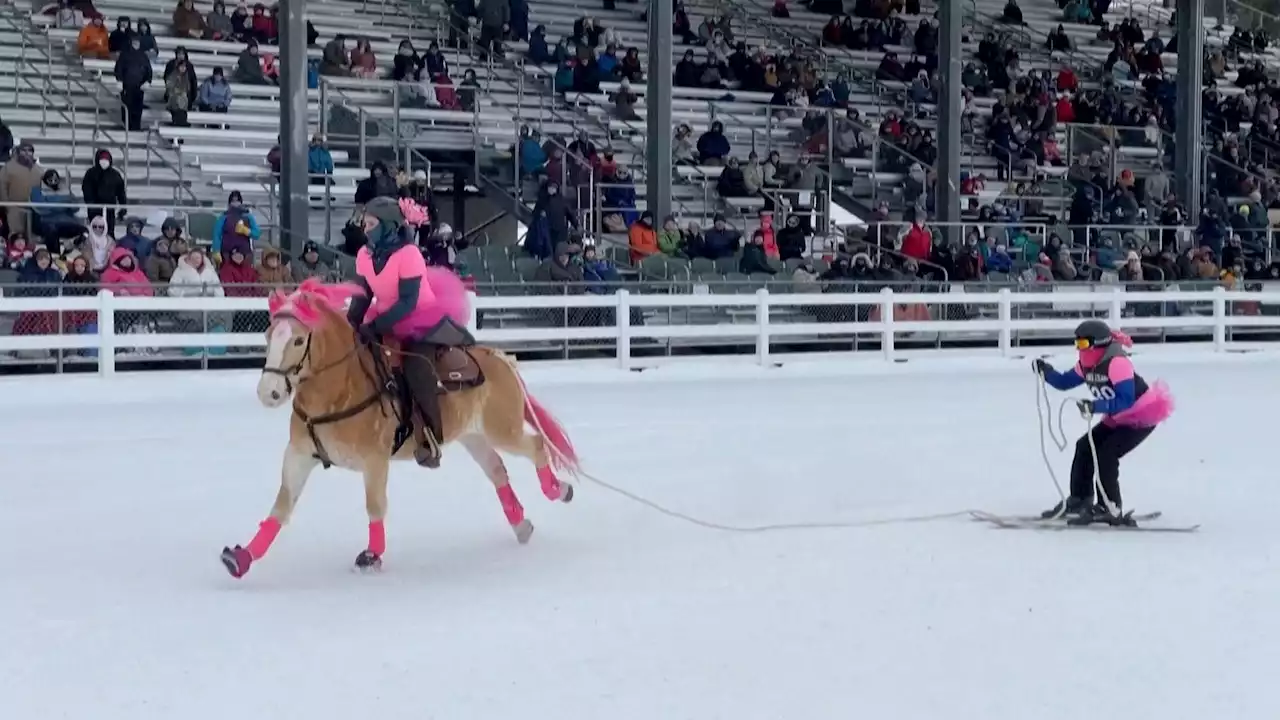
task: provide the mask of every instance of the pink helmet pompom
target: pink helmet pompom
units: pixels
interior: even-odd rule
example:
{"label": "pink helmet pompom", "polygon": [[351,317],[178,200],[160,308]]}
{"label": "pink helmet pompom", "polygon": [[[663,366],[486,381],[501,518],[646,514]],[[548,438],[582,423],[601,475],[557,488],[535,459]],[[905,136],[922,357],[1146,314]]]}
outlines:
{"label": "pink helmet pompom", "polygon": [[417,228],[427,223],[429,219],[426,210],[418,205],[410,198],[401,198],[399,201],[399,206],[404,217],[406,224],[413,228]]}
{"label": "pink helmet pompom", "polygon": [[1112,331],[1111,335],[1114,341],[1119,342],[1123,347],[1127,348],[1132,347],[1134,343],[1131,337],[1125,333],[1117,329]]}

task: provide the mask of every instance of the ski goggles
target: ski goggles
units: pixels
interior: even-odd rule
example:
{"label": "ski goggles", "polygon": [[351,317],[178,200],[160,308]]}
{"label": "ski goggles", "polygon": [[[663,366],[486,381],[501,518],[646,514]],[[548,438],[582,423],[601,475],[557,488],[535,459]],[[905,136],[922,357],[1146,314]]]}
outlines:
{"label": "ski goggles", "polygon": [[1081,350],[1089,349],[1101,346],[1089,338],[1077,337],[1074,342],[1076,349]]}

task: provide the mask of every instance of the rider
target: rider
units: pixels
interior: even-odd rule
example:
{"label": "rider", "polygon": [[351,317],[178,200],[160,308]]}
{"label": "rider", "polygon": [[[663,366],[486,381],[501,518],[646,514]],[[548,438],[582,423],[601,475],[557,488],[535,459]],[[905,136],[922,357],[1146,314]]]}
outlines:
{"label": "rider", "polygon": [[428,268],[420,250],[414,241],[414,232],[400,203],[391,198],[380,197],[368,202],[359,229],[366,239],[356,258],[357,282],[365,292],[352,298],[348,318],[364,342],[374,342],[380,336],[393,336],[403,341],[403,372],[411,392],[424,417],[427,431],[418,437],[419,444],[414,459],[422,466],[434,468],[439,466],[443,430],[439,397],[441,389],[435,365],[436,354],[441,346],[467,346],[475,343],[466,329],[465,295],[460,282],[442,281],[436,268]]}

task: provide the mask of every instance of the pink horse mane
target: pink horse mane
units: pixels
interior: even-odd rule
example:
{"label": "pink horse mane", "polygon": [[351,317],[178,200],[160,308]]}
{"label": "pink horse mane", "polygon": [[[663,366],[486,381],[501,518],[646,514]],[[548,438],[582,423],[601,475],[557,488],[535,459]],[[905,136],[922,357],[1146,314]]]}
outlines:
{"label": "pink horse mane", "polygon": [[308,278],[301,283],[296,290],[290,293],[278,290],[269,295],[269,311],[272,318],[283,312],[288,312],[309,329],[315,329],[324,319],[324,309],[339,314],[344,313],[346,302],[351,298],[364,292],[357,286],[349,283],[327,284],[316,278]]}

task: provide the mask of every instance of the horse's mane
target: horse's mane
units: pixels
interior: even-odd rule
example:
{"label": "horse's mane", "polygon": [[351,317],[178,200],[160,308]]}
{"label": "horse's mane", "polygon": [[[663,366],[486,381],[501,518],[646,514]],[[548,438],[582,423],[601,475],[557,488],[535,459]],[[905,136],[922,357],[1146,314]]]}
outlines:
{"label": "horse's mane", "polygon": [[288,312],[309,329],[314,330],[332,315],[343,315],[347,301],[357,295],[363,295],[362,289],[351,283],[328,284],[316,278],[308,278],[301,283],[296,290],[290,293],[278,290],[269,295],[269,310],[272,318],[283,312]]}

